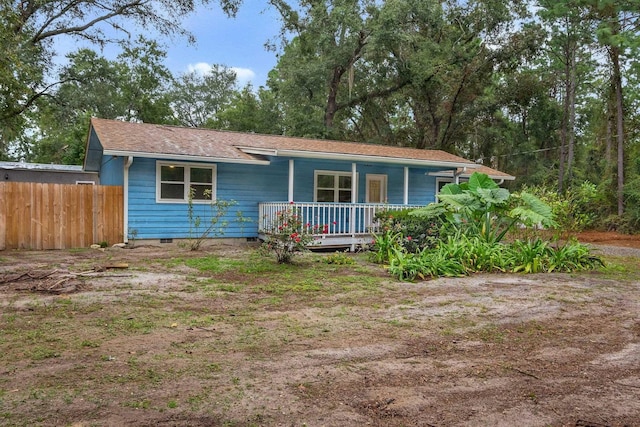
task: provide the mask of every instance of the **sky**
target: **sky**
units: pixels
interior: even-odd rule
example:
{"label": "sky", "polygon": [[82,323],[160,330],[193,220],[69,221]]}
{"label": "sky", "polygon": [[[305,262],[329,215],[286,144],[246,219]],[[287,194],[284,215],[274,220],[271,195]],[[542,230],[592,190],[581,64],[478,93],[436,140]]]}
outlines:
{"label": "sky", "polygon": [[[183,20],[182,26],[196,37],[196,43],[191,46],[185,38],[176,37],[172,39],[162,38],[151,33],[145,33],[145,37],[154,38],[162,44],[167,53],[165,64],[174,75],[195,70],[201,72],[208,70],[212,64],[220,64],[235,69],[240,88],[250,82],[255,89],[265,85],[268,73],[277,64],[276,52],[266,50],[264,44],[278,36],[280,28],[280,22],[276,11],[266,6],[264,1],[244,1],[235,18],[230,18],[215,4],[200,8]],[[101,51],[99,46],[85,44],[69,37],[57,39],[55,49],[60,58],[80,47],[90,47],[109,59],[114,59],[121,50],[116,46],[107,46]]]}
{"label": "sky", "polygon": [[203,70],[212,64],[221,64],[232,68],[236,71],[241,87],[250,80],[255,88],[265,84],[268,73],[276,64],[276,52],[267,51],[264,45],[278,35],[280,27],[277,12],[256,1],[245,1],[234,18],[227,17],[216,4],[206,9],[202,8],[188,18],[184,23],[185,28],[196,36],[196,46],[189,46],[186,40],[176,40],[168,49],[167,65],[174,74],[195,69]]}

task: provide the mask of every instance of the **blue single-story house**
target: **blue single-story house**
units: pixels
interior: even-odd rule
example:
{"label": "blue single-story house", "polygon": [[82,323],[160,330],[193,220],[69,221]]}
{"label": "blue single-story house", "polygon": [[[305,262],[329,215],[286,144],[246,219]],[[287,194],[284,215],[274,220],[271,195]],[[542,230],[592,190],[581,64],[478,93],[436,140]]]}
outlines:
{"label": "blue single-story house", "polygon": [[211,199],[237,202],[229,210],[225,219],[229,222],[223,237],[257,239],[273,225],[275,216],[284,209],[295,209],[313,229],[319,229],[319,244],[330,246],[355,245],[370,240],[376,211],[392,209],[397,210],[426,205],[436,200],[437,191],[442,184],[467,176],[474,170],[480,170],[497,180],[510,180],[514,177],[442,151],[301,138],[126,122],[93,118],[90,125],[84,167],[85,171],[99,173],[101,185],[124,186],[124,242],[133,231],[137,238],[168,242],[189,237],[188,204],[190,188],[195,214],[208,221]]}

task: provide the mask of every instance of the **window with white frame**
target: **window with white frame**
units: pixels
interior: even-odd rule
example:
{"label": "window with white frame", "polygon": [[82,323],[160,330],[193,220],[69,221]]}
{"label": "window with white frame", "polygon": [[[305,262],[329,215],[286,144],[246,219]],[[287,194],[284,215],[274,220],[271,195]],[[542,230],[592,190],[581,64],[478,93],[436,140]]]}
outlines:
{"label": "window with white frame", "polygon": [[453,183],[453,179],[451,178],[437,178],[436,181],[436,194],[439,194],[444,186],[450,183]]}
{"label": "window with white frame", "polygon": [[[454,183],[455,182],[453,178],[437,178],[436,181],[436,186],[437,190],[436,194],[439,194],[444,186],[450,183]],[[458,181],[459,183],[468,182],[468,178],[465,178],[459,177]]]}
{"label": "window with white frame", "polygon": [[215,199],[216,169],[215,165],[179,163],[157,162],[156,179],[156,200],[159,202],[188,202],[190,190],[192,191],[192,200],[195,202],[207,202]]}
{"label": "window with white frame", "polygon": [[314,200],[317,202],[335,202],[350,203],[353,197],[352,192],[352,175],[350,172],[330,171],[315,171],[314,194]]}

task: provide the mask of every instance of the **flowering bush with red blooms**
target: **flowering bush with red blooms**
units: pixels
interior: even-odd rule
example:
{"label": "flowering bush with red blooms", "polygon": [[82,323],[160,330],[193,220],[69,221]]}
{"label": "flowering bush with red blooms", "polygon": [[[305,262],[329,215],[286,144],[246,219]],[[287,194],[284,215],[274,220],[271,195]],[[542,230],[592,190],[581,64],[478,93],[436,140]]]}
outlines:
{"label": "flowering bush with red blooms", "polygon": [[[312,226],[308,223],[304,223],[299,211],[292,204],[284,210],[276,212],[275,216],[264,231],[266,235],[265,241],[262,247],[263,251],[269,254],[275,253],[278,263],[291,263],[295,253],[305,251],[307,247],[315,242],[313,234],[318,232],[319,225]],[[322,231],[326,233],[327,226],[324,226]]]}

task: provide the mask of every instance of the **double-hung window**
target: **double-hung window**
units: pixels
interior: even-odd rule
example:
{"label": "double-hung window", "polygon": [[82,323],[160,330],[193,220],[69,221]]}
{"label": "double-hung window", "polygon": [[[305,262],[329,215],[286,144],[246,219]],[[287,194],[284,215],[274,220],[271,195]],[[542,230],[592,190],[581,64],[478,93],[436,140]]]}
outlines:
{"label": "double-hung window", "polygon": [[207,202],[216,199],[215,189],[216,187],[216,169],[215,165],[157,162],[156,181],[157,185],[156,190],[156,200],[159,202],[187,203],[190,196],[194,202]]}
{"label": "double-hung window", "polygon": [[335,202],[350,203],[355,195],[352,195],[352,174],[349,172],[327,171],[315,171],[315,190],[314,194],[316,202]]}

